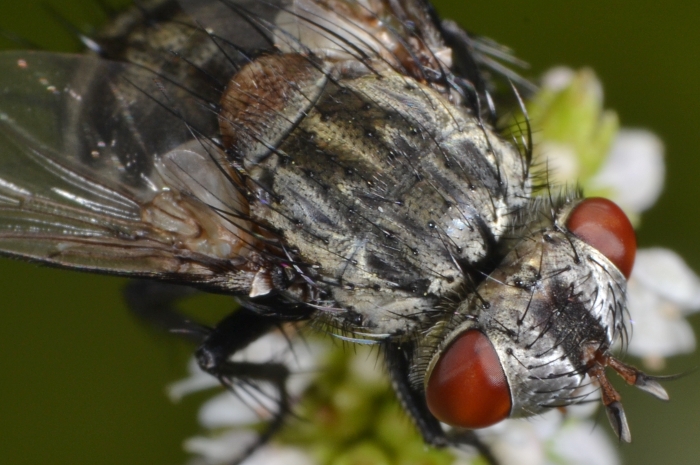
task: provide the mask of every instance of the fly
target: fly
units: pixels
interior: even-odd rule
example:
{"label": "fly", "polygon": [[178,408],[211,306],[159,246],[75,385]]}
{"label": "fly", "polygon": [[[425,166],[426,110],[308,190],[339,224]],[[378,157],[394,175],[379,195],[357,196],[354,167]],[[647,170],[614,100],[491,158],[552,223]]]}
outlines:
{"label": "fly", "polygon": [[[424,0],[154,0],[126,13],[90,43],[91,54],[75,56],[38,52],[3,52],[0,59],[0,249],[5,254],[63,267],[140,278],[126,289],[130,306],[143,317],[179,330],[199,343],[198,364],[232,390],[242,378],[273,381],[281,393],[280,407],[258,445],[278,429],[288,411],[285,367],[261,367],[231,360],[233,355],[283,322],[308,321],[345,340],[380,346],[397,395],[427,443],[436,446],[480,445],[472,431],[512,417],[529,416],[583,401],[582,389],[590,380],[597,385],[614,432],[624,441],[632,439],[619,396],[605,375],[610,367],[628,382],[665,400],[668,395],[655,379],[612,357],[611,346],[626,336],[626,285],[634,260],[636,241],[632,227],[621,209],[608,200],[583,197],[577,192],[535,197],[528,149],[521,151],[497,134],[492,74],[526,85],[518,76],[493,64],[488,45],[438,16]],[[213,328],[202,330],[177,313],[177,300],[192,288],[237,296],[242,306]]]}

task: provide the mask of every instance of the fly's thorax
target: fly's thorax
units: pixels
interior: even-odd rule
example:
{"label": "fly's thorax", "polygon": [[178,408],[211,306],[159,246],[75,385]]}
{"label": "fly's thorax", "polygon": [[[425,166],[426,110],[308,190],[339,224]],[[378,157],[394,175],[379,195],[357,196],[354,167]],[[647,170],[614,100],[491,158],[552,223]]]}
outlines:
{"label": "fly's thorax", "polygon": [[[242,70],[229,86],[223,101],[229,111],[221,118],[222,132],[236,134],[236,141],[229,141],[249,175],[251,217],[279,233],[293,260],[326,292],[336,309],[360,313],[361,327],[384,333],[411,331],[440,296],[456,292],[479,267],[491,260],[501,235],[512,225],[512,212],[520,207],[530,192],[522,155],[464,109],[455,106],[436,90],[387,69],[381,76],[372,73],[343,75],[339,68],[324,68],[297,53],[261,57]],[[296,72],[280,80],[276,69],[282,64]],[[255,88],[247,76],[275,82]]]}
{"label": "fly's thorax", "polygon": [[[581,205],[587,206],[589,199],[564,204],[549,222],[550,226],[531,232],[517,243],[500,264],[452,313],[445,312],[446,319],[433,327],[419,343],[412,379],[415,385],[425,388],[429,399],[444,391],[432,389],[429,385],[437,366],[445,378],[446,369],[440,365],[442,359],[471,332],[477,331],[490,346],[487,351],[498,366],[489,368],[500,372],[510,398],[510,417],[533,415],[550,408],[564,406],[581,400],[578,393],[592,362],[591,351],[603,355],[625,333],[626,278],[615,264],[600,251],[567,229],[571,218]],[[462,355],[463,363],[476,364],[471,359],[480,355]],[[468,350],[473,351],[474,343],[469,343]],[[480,361],[476,365],[476,370],[481,370]]]}

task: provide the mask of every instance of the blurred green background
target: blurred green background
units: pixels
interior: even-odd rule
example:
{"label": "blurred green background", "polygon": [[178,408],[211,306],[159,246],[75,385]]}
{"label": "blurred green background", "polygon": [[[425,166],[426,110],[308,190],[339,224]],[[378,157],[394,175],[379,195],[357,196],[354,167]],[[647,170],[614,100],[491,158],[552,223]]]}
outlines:
{"label": "blurred green background", "polygon": [[[199,431],[195,419],[199,399],[186,399],[181,405],[172,405],[164,395],[164,385],[183,376],[189,348],[145,329],[128,314],[119,295],[124,280],[49,269],[3,259],[0,265],[0,464],[142,464],[159,465],[184,463],[181,440]],[[678,251],[694,269],[700,271],[700,248],[697,231],[700,226],[700,132],[699,128],[700,94],[700,3],[684,2],[616,1],[560,2],[435,0],[439,11],[470,29],[514,48],[518,56],[533,64],[528,74],[534,77],[553,65],[592,66],[605,85],[606,106],[617,110],[624,126],[649,128],[661,136],[667,148],[667,187],[656,207],[645,215],[638,239],[642,246],[661,245]],[[621,388],[634,442],[620,447],[626,464],[696,464],[700,458],[700,374],[694,373],[666,385],[673,400],[665,404],[630,388]],[[52,51],[76,48],[73,39],[39,4],[49,4],[79,26],[97,24],[105,18],[90,0],[26,0],[19,2],[0,0],[0,30],[15,32]],[[219,297],[190,301],[189,308],[210,316],[227,308],[229,301]],[[700,356],[696,354],[670,359],[667,373],[685,372],[700,366]],[[690,318],[700,335],[700,316]],[[0,47],[12,47],[12,43],[0,40]],[[600,416],[601,427],[607,430],[606,420]],[[107,2],[118,5],[129,1]]]}

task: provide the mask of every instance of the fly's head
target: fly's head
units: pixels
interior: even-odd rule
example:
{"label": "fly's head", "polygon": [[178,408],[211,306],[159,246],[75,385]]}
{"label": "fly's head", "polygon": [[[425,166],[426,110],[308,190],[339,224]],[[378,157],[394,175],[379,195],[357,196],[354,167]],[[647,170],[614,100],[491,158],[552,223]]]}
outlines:
{"label": "fly's head", "polygon": [[629,442],[631,438],[619,396],[606,377],[605,369],[610,366],[628,382],[663,399],[667,399],[666,392],[654,379],[615,359],[610,353],[613,343],[626,338],[626,280],[630,274],[635,257],[636,238],[629,220],[618,206],[605,198],[563,200],[558,207],[545,207],[545,202],[536,200],[526,222],[527,232],[511,249],[497,268],[452,313],[448,319],[433,327],[419,344],[418,361],[412,377],[414,383],[423,385],[429,409],[437,419],[452,426],[471,429],[489,426],[507,418],[529,416],[574,404],[586,400],[585,386],[590,383],[599,388],[610,421],[620,440]]}

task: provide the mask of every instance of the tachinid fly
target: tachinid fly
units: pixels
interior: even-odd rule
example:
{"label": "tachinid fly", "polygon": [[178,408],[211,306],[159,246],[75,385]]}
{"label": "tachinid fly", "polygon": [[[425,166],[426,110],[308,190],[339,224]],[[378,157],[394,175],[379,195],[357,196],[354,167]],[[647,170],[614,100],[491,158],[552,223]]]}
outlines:
{"label": "tachinid fly", "polygon": [[[625,290],[636,247],[633,228],[618,206],[602,198],[584,199],[576,192],[536,196],[527,145],[520,151],[496,132],[496,87],[519,78],[489,56],[494,45],[471,36],[450,21],[442,21],[424,0],[155,0],[123,14],[89,44],[92,51],[81,56],[34,52],[3,52],[0,61],[0,247],[6,254],[64,267],[142,278],[126,290],[131,306],[143,317],[183,330],[201,344],[196,354],[201,367],[230,387],[240,378],[272,378],[283,392],[286,373],[231,361],[231,356],[285,321],[308,321],[345,341],[380,345],[397,395],[426,441],[436,447],[476,443],[470,430],[580,402],[589,379],[599,387],[612,427],[621,440],[631,440],[618,393],[605,378],[609,366],[629,382],[663,399],[667,394],[655,380],[610,355],[612,344],[626,337]],[[178,289],[174,284],[238,296],[242,307],[209,331],[197,331],[175,311]],[[283,403],[269,429],[278,427],[288,409]]]}

